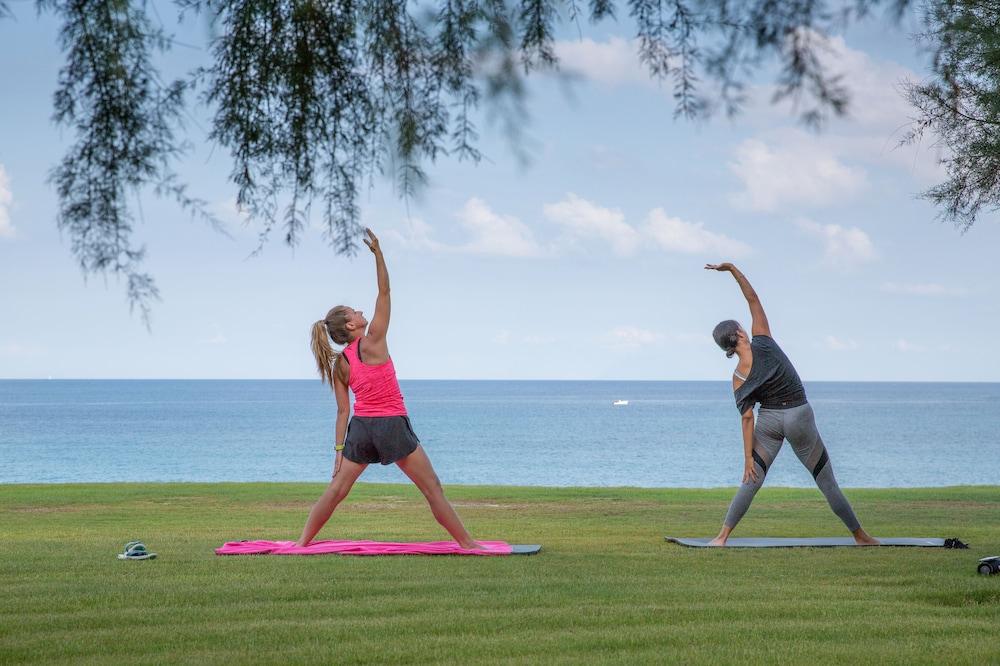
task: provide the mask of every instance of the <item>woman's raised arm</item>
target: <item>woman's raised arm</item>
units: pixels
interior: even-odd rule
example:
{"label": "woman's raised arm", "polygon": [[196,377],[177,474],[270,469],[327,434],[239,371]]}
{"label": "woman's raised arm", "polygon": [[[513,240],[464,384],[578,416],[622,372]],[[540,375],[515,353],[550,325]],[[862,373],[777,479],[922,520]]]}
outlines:
{"label": "woman's raised arm", "polygon": [[706,264],[705,269],[731,273],[740,287],[742,292],[748,303],[752,318],[751,335],[762,335],[771,336],[767,317],[757,294],[741,271],[729,262],[720,264]]}
{"label": "woman's raised arm", "polygon": [[369,228],[364,229],[368,237],[362,239],[375,256],[378,290],[374,314],[368,328],[367,337],[374,342],[380,342],[385,339],[390,319],[390,312],[391,308],[389,278],[383,255],[377,238]]}

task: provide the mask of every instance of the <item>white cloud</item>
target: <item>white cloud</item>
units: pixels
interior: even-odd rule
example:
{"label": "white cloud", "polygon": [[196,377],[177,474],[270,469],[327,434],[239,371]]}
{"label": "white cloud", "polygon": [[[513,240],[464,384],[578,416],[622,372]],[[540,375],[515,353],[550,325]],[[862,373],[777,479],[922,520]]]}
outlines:
{"label": "white cloud", "polygon": [[10,208],[13,201],[13,197],[10,188],[10,182],[4,166],[0,163],[0,238],[14,238],[16,235],[16,231],[11,221],[10,214]]}
{"label": "white cloud", "polygon": [[884,282],[880,288],[884,293],[900,294],[920,296],[961,296],[966,294],[967,290],[963,288],[955,288],[933,283],[906,283]]}
{"label": "white cloud", "polygon": [[[848,114],[844,122],[868,128],[894,130],[906,123],[912,114],[912,109],[902,94],[904,81],[920,79],[916,73],[908,68],[890,60],[875,59],[863,51],[849,47],[843,36],[824,36],[814,30],[800,29],[799,34],[809,39],[813,44],[820,63],[829,75],[840,76],[849,91]],[[786,99],[772,107],[786,119],[796,111],[794,99]],[[774,84],[758,88],[756,98],[761,99],[770,99],[778,88]]]}
{"label": "white cloud", "polygon": [[913,343],[905,339],[900,338],[893,343],[893,348],[897,351],[904,353],[919,352],[927,351],[925,346]]}
{"label": "white cloud", "polygon": [[249,217],[245,212],[240,209],[235,197],[218,200],[212,203],[209,208],[210,212],[224,225],[238,225],[244,228],[249,221]]}
{"label": "white cloud", "polygon": [[541,251],[530,229],[515,217],[500,215],[491,210],[485,202],[477,198],[470,198],[457,215],[462,225],[473,233],[474,239],[461,247],[463,251],[474,253],[519,257],[540,256]]}
{"label": "white cloud", "polygon": [[733,203],[739,207],[762,212],[773,211],[788,205],[820,206],[844,200],[864,188],[866,175],[863,169],[846,165],[837,159],[836,155],[823,149],[818,143],[807,141],[788,143],[774,149],[758,139],[747,139],[738,146],[735,161],[729,164],[729,168],[742,182],[744,189],[732,197]]}
{"label": "white cloud", "polygon": [[824,344],[825,348],[831,351],[853,351],[859,349],[860,345],[852,339],[841,339],[831,335],[827,335],[824,339]]}
{"label": "white cloud", "polygon": [[663,249],[674,252],[729,257],[743,256],[751,252],[751,247],[742,242],[705,229],[702,223],[692,223],[668,216],[662,208],[655,208],[648,215],[645,230]]}
{"label": "white cloud", "polygon": [[[917,181],[915,189],[941,181],[947,173],[938,158],[947,157],[946,147],[929,134],[921,144],[898,146],[899,141],[912,125],[916,112],[902,94],[907,81],[919,81],[921,77],[912,70],[894,61],[875,58],[864,52],[850,48],[843,37],[824,38],[814,33],[810,33],[814,38],[825,42],[825,49],[820,49],[820,60],[831,74],[841,74],[848,89],[850,99],[846,118],[833,118],[820,135],[809,134],[805,144],[818,152],[835,154],[840,161],[885,167],[906,172]],[[787,127],[796,114],[793,100],[786,100],[776,105],[769,103],[778,87],[772,84],[751,88],[750,95],[752,100],[743,121],[750,125],[772,127]]]}
{"label": "white cloud", "polygon": [[432,227],[421,218],[415,217],[409,217],[404,220],[405,232],[401,232],[394,230],[388,230],[382,233],[383,239],[416,249],[420,249],[432,251],[448,251],[448,247],[434,240],[430,237],[433,231]]}
{"label": "white cloud", "polygon": [[[913,111],[901,93],[904,81],[920,79],[914,71],[894,61],[875,59],[863,51],[850,48],[842,36],[827,37],[810,30],[805,34],[819,46],[816,50],[821,62],[830,74],[842,76],[849,88],[851,98],[847,122],[864,127],[894,131],[907,122]],[[612,36],[606,41],[596,41],[590,38],[556,41],[554,49],[562,71],[608,86],[630,84],[660,89],[661,83],[651,76],[647,67],[640,62],[638,40]],[[767,118],[778,117],[784,125],[794,113],[794,100],[787,99],[777,104],[769,103],[777,89],[775,84],[752,87],[750,91],[753,107],[763,110]]]}
{"label": "white cloud", "polygon": [[[598,239],[609,244],[614,252],[621,256],[632,256],[645,242],[666,251],[727,257],[739,257],[753,252],[749,245],[720,233],[707,230],[702,223],[693,223],[669,216],[660,208],[650,210],[643,227],[637,228],[627,223],[623,211],[605,208],[569,192],[563,201],[542,206],[544,216],[564,230],[571,238]],[[390,230],[383,234],[385,239],[415,248],[439,252],[489,254],[516,257],[533,257],[553,253],[555,249],[543,247],[535,238],[531,230],[516,217],[501,215],[491,210],[487,204],[478,198],[470,198],[456,216],[474,238],[465,244],[448,245],[432,238],[433,229],[420,218],[408,218],[405,232]]]}
{"label": "white cloud", "polygon": [[543,212],[548,219],[562,226],[571,233],[584,238],[598,238],[610,243],[615,253],[622,256],[633,254],[638,247],[640,239],[639,233],[624,221],[625,216],[620,210],[603,208],[572,193],[568,193],[565,200],[557,203],[544,205]]}
{"label": "white cloud", "polygon": [[662,339],[662,335],[646,329],[630,326],[622,326],[614,329],[608,333],[607,338],[611,341],[614,346],[633,349],[656,343]]}
{"label": "white cloud", "polygon": [[824,248],[824,259],[827,264],[844,268],[872,261],[878,257],[873,244],[867,233],[856,227],[846,227],[835,224],[828,224],[824,225],[807,219],[800,219],[796,221],[797,226],[809,235],[822,241]]}
{"label": "white cloud", "polygon": [[645,227],[638,230],[626,222],[624,213],[617,209],[604,208],[570,192],[564,201],[545,205],[543,209],[545,216],[578,237],[589,238],[599,238],[611,244],[615,253],[621,256],[631,255],[638,249],[643,238],[650,239],[663,250],[691,254],[711,254],[729,257],[745,256],[752,250],[747,244],[718,233],[707,230],[702,223],[692,223],[670,216],[661,208],[653,209],[647,214]]}
{"label": "white cloud", "polygon": [[635,84],[655,86],[657,82],[652,79],[647,68],[642,65],[638,57],[637,42],[613,36],[607,42],[597,42],[589,38],[556,42],[554,49],[562,70],[605,85]]}
{"label": "white cloud", "polygon": [[391,230],[384,234],[387,239],[415,248],[438,252],[480,254],[519,257],[534,257],[543,253],[529,228],[515,217],[497,214],[481,199],[473,197],[455,214],[462,226],[471,232],[472,239],[463,244],[453,245],[442,243],[432,238],[433,228],[420,218],[407,218],[405,234]]}
{"label": "white cloud", "polygon": [[908,68],[890,60],[876,60],[863,51],[850,48],[842,36],[834,36],[827,39],[828,53],[822,59],[833,71],[841,74],[849,86],[851,97],[849,105],[848,119],[864,125],[894,130],[908,121],[913,114],[913,109],[902,95],[905,81],[918,79],[917,74]]}

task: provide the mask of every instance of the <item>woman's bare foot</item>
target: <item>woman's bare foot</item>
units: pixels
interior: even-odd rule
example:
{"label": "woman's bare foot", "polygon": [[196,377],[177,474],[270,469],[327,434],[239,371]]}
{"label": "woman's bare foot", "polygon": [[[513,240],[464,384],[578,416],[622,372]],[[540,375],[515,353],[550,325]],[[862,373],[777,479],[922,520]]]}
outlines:
{"label": "woman's bare foot", "polygon": [[863,528],[860,528],[853,533],[856,544],[863,546],[876,546],[880,545],[880,541],[879,541],[867,533]]}
{"label": "woman's bare foot", "polygon": [[459,543],[459,545],[462,549],[469,550],[485,550],[487,549],[476,541],[470,541],[466,543]]}
{"label": "woman's bare foot", "polygon": [[724,525],[720,531],[717,537],[708,543],[708,546],[719,547],[725,546],[732,529]]}

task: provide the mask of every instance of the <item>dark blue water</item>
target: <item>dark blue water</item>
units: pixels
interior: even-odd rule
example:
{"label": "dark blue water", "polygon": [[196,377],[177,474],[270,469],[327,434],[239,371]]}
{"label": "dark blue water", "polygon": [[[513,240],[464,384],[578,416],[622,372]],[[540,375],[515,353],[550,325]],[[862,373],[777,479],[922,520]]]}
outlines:
{"label": "dark blue water", "polygon": [[[332,470],[334,403],[331,392],[317,381],[0,381],[0,483],[110,481],[324,481]],[[740,425],[729,382],[402,381],[402,387],[414,426],[444,483],[542,485],[705,487],[737,485],[743,467]],[[846,487],[883,487],[1000,484],[1000,384],[912,383],[812,383],[805,385],[839,481]],[[811,486],[813,481],[786,444],[768,476],[768,485]],[[371,466],[362,478],[369,481],[405,481],[395,467]],[[627,407],[612,407],[614,399],[629,399]]]}

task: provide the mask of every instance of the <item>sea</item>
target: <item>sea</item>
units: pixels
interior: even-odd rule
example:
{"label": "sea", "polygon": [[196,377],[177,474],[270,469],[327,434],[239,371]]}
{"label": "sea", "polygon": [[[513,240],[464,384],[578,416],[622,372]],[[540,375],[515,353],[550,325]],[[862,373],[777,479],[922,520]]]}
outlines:
{"label": "sea", "polygon": [[[329,389],[316,380],[0,380],[0,483],[295,481],[324,482],[331,477],[333,462],[335,401]],[[402,380],[401,386],[415,430],[443,483],[545,486],[730,487],[739,484],[743,463],[740,418],[729,382],[639,381],[474,381]],[[806,389],[838,480],[843,487],[919,487],[1000,483],[1000,383],[882,383],[806,382]],[[768,474],[767,485],[809,487],[814,481],[786,443]],[[403,482],[407,480],[395,466],[371,465],[360,480],[374,482]]]}

